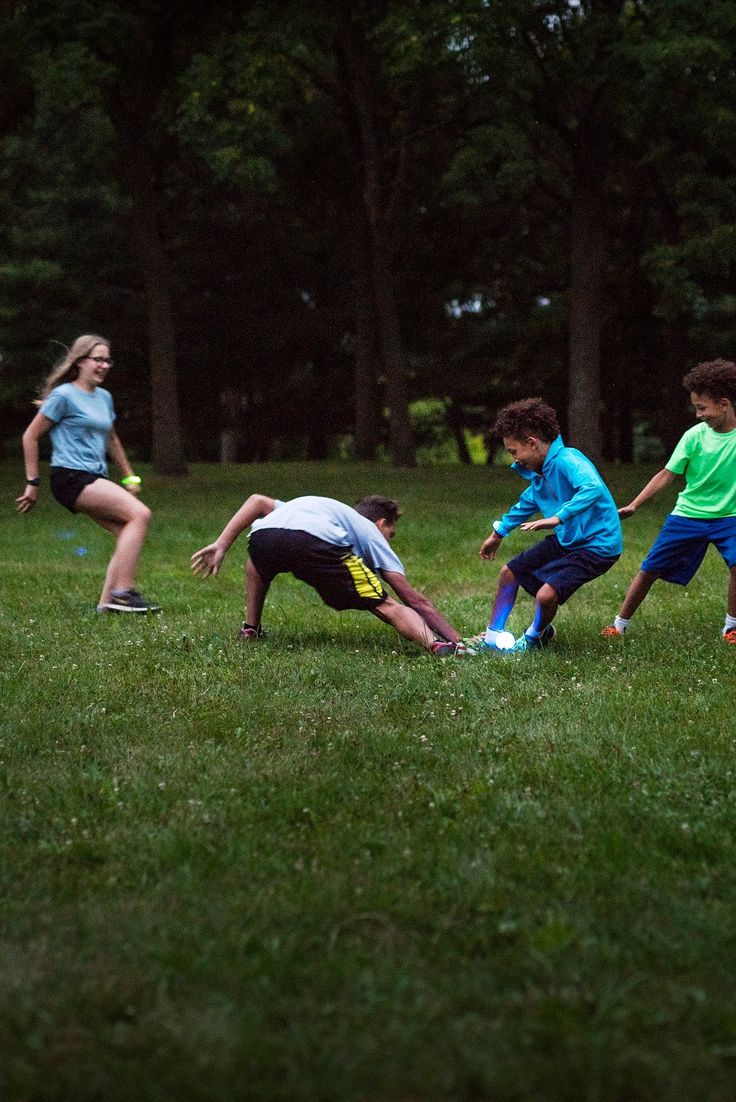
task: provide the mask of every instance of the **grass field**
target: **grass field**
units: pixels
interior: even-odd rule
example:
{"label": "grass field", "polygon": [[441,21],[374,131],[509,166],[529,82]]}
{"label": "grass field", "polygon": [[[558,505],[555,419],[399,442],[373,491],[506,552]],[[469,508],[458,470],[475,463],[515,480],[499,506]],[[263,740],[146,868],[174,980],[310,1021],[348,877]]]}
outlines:
{"label": "grass field", "polygon": [[[141,588],[165,606],[159,618],[95,618],[93,610],[110,547],[105,533],[44,497],[30,517],[13,514],[22,467],[0,464],[2,567],[0,761],[0,1094],[6,1102],[191,1100],[234,1102],[426,1102],[729,1100],[736,1098],[734,650],[721,643],[727,571],[712,550],[688,591],[656,585],[622,645],[599,638],[673,499],[656,501],[627,523],[624,559],[560,610],[556,645],[546,654],[461,662],[433,660],[366,614],[334,614],[293,578],[278,578],[266,609],[267,642],[244,648],[232,641],[241,617],[244,540],[234,547],[219,578],[203,582],[189,574],[189,554],[214,537],[248,492],[284,497],[315,491],[353,501],[364,492],[391,492],[406,508],[395,545],[415,586],[426,590],[465,634],[483,627],[499,567],[477,559],[490,520],[515,499],[521,484],[507,469],[427,468],[406,473],[369,465],[281,465],[196,469],[182,484],[143,474],[154,519],[140,574]],[[607,473],[618,500],[627,501],[653,470],[614,468]],[[532,605],[523,597],[510,623],[517,633],[529,624]],[[503,548],[509,556],[533,538],[515,533]]]}

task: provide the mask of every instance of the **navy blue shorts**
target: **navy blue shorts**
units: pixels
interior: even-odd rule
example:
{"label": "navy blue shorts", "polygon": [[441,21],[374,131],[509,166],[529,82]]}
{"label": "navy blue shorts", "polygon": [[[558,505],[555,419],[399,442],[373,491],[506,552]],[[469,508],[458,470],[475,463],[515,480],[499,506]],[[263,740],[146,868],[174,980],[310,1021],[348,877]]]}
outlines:
{"label": "navy blue shorts", "polygon": [[564,604],[574,592],[584,584],[606,573],[618,560],[620,556],[603,556],[583,548],[566,548],[561,545],[557,536],[552,534],[509,561],[507,565],[523,589],[534,597],[543,584],[548,584],[556,591],[560,604]]}
{"label": "navy blue shorts", "polygon": [[388,597],[380,579],[350,547],[332,545],[306,532],[274,528],[253,531],[249,540],[249,556],[258,573],[267,585],[277,574],[289,572],[316,590],[325,604],[339,611],[348,609],[373,610]]}
{"label": "navy blue shorts", "polygon": [[75,502],[84,488],[90,484],[105,476],[90,472],[57,467],[51,467],[50,472],[50,487],[53,495],[59,503],[73,513],[76,513]]}
{"label": "navy blue shorts", "polygon": [[736,564],[736,517],[709,519],[692,518],[669,514],[653,545],[641,566],[641,570],[671,583],[685,585],[689,583],[701,565],[708,547],[712,543],[717,549],[730,569]]}

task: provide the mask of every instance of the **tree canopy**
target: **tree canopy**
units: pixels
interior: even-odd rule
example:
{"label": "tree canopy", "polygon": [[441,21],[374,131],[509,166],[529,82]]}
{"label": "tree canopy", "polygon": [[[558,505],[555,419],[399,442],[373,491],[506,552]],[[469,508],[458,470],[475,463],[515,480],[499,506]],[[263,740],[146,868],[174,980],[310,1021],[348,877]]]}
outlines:
{"label": "tree canopy", "polygon": [[539,393],[559,409],[568,438],[593,457],[631,459],[644,433],[668,446],[688,419],[681,376],[695,361],[733,355],[736,320],[736,63],[736,12],[726,0],[375,0],[359,5],[310,0],[273,5],[260,0],[211,6],[150,0],[10,0],[0,11],[0,412],[6,440],[18,434],[30,413],[29,401],[59,348],[81,332],[101,332],[113,342],[126,441],[164,473],[183,474],[188,460],[389,456],[400,466],[414,463],[417,443],[441,434],[467,461],[467,430],[484,431],[501,403]]}

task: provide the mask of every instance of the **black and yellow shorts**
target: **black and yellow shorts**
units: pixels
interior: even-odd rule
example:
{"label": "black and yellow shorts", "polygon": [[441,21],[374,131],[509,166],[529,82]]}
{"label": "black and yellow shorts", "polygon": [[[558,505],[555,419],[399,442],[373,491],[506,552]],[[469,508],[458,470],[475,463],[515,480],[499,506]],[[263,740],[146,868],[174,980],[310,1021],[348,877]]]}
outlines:
{"label": "black and yellow shorts", "polygon": [[325,604],[337,610],[357,609],[372,610],[388,597],[380,579],[350,547],[335,546],[306,532],[274,528],[253,531],[249,541],[250,558],[263,581],[268,584],[280,573],[290,573],[316,590]]}

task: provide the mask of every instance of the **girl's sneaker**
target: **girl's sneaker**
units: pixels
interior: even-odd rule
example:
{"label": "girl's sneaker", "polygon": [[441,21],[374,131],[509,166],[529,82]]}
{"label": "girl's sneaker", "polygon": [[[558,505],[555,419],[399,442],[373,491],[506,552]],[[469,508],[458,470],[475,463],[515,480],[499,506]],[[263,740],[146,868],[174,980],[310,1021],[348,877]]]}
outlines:
{"label": "girl's sneaker", "polygon": [[727,644],[731,644],[736,645],[736,629],[731,629],[723,633],[723,639]]}
{"label": "girl's sneaker", "polygon": [[161,606],[149,601],[134,589],[113,591],[110,600],[107,604],[97,606],[97,612],[101,611],[117,613],[161,613]]}
{"label": "girl's sneaker", "polygon": [[604,627],[600,632],[601,636],[611,638],[623,638],[625,633],[619,630],[613,623]]}

